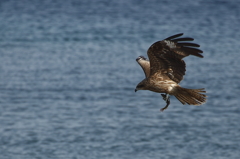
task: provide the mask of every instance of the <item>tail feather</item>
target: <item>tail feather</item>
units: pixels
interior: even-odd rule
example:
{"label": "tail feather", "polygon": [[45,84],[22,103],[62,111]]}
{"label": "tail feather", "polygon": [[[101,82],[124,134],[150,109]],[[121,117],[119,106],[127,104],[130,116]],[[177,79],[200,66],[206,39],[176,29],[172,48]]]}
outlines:
{"label": "tail feather", "polygon": [[189,89],[183,88],[179,86],[180,87],[174,87],[176,88],[173,95],[183,104],[187,104],[186,103],[190,105],[201,105],[205,103],[206,101],[206,97],[208,97],[204,94],[202,94],[207,92],[203,89],[205,88],[199,89]]}

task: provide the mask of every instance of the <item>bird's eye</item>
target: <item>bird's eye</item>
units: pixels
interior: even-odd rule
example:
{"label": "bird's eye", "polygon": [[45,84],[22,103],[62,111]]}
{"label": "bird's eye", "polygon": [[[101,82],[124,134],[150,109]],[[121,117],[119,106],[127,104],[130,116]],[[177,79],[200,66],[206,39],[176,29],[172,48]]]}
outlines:
{"label": "bird's eye", "polygon": [[139,56],[136,60],[137,61],[141,59],[143,57]]}

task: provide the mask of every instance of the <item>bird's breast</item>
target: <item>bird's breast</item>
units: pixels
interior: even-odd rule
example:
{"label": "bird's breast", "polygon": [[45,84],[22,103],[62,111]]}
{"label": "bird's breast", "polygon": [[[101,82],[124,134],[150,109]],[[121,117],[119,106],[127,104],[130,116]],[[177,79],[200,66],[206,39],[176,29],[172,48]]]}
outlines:
{"label": "bird's breast", "polygon": [[174,87],[178,85],[178,83],[177,85],[174,81],[170,80],[151,80],[149,81],[150,85],[150,90],[155,92],[162,93],[170,93]]}

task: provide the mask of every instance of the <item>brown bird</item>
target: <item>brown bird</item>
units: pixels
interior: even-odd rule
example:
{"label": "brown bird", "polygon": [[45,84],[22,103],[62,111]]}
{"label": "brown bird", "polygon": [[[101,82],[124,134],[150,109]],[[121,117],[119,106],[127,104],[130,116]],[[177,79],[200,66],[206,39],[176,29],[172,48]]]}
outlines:
{"label": "brown bird", "polygon": [[164,93],[166,94],[161,94],[167,105],[160,110],[163,111],[169,106],[170,102],[170,95],[174,95],[182,104],[197,105],[203,105],[206,101],[206,97],[204,88],[198,89],[192,89],[182,88],[179,84],[185,74],[186,69],[186,64],[182,59],[187,56],[192,55],[202,58],[204,57],[201,55],[202,51],[196,48],[201,46],[195,43],[185,42],[180,41],[193,41],[193,38],[177,38],[183,35],[183,33],[180,33],[167,38],[161,41],[158,41],[151,45],[147,52],[150,62],[144,56],[139,56],[136,60],[143,70],[145,74],[146,78],[139,83],[136,87],[135,92],[138,90],[148,90],[159,93]]}

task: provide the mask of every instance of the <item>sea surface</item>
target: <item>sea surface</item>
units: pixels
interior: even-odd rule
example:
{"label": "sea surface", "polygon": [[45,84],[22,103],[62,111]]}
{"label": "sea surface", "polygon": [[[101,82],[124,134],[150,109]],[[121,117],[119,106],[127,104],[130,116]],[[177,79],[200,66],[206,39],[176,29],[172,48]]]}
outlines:
{"label": "sea surface", "polygon": [[[46,0],[0,0],[0,159],[240,159],[240,28],[240,0],[175,0],[171,1],[163,0],[62,0],[55,1]],[[184,37],[193,37],[203,51],[204,58],[192,57],[185,58],[187,69],[184,79],[180,84],[186,88],[206,88],[208,97],[207,103],[201,106],[182,105],[175,97],[171,97],[171,104],[168,109],[163,112],[158,111],[166,105],[160,94],[148,91],[142,91],[134,92],[135,87],[144,77],[144,73],[135,60],[140,55],[147,57],[146,51],[151,44],[178,33],[184,33]]]}

